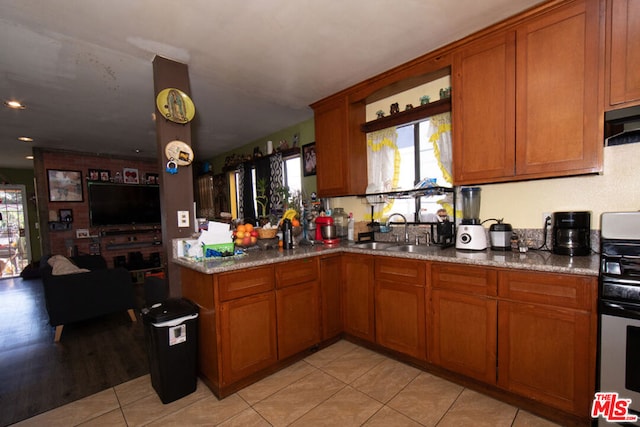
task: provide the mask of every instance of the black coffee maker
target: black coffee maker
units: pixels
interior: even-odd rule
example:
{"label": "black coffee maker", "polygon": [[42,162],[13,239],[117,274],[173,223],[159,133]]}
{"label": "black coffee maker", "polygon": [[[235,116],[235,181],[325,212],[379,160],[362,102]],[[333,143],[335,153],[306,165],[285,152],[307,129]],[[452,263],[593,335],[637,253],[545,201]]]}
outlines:
{"label": "black coffee maker", "polygon": [[590,212],[584,211],[579,212],[555,212],[553,215],[553,253],[562,255],[577,256],[585,256],[591,254],[590,241]]}

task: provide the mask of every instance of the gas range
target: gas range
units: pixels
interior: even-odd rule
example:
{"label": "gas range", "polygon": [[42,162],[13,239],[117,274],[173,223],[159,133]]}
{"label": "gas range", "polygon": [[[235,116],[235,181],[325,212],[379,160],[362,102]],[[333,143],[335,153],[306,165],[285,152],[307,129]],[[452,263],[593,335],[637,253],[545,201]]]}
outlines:
{"label": "gas range", "polygon": [[[625,416],[636,417],[640,420],[640,212],[613,212],[601,214],[601,256],[599,282],[599,349],[598,354],[599,378],[598,392],[610,395],[615,392],[620,400],[628,399]],[[611,425],[605,418],[614,414],[606,408],[603,399],[597,421],[600,426]],[[639,421],[624,424],[640,426]]]}

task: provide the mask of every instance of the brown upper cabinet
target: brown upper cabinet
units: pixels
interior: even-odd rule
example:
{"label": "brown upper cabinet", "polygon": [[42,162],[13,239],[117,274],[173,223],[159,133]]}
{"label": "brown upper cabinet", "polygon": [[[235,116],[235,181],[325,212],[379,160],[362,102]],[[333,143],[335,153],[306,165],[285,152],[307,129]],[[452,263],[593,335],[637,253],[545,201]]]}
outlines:
{"label": "brown upper cabinet", "polygon": [[365,105],[360,103],[351,104],[347,96],[341,96],[325,101],[321,101],[312,105],[315,115],[317,190],[319,197],[333,197],[360,194],[364,194],[367,184],[367,159],[365,135],[360,130],[360,124],[365,122]]}
{"label": "brown upper cabinet", "polygon": [[615,109],[628,106],[640,105],[640,3],[636,0],[607,0],[607,28],[606,83],[608,105],[607,109]]}
{"label": "brown upper cabinet", "polygon": [[572,175],[599,172],[602,168],[602,133],[603,111],[600,94],[600,61],[601,43],[600,2],[596,0],[572,2],[523,21],[512,27],[495,32],[464,46],[454,54],[452,82],[454,98],[453,109],[453,154],[454,183],[459,184],[484,183]]}
{"label": "brown upper cabinet", "polygon": [[[624,77],[615,77],[616,84],[625,84],[627,101],[640,104],[640,78],[636,72],[639,62],[638,7],[633,0],[556,0],[550,1],[356,85],[311,105],[315,113],[318,194],[323,197],[363,194],[367,186],[366,137],[359,127],[365,123],[365,108],[369,98],[377,93],[393,92],[427,73],[452,67],[453,171],[455,185],[492,183],[602,172],[605,50],[605,1],[611,2],[607,11],[614,19],[607,34],[622,32],[618,25],[625,24],[624,34],[610,44],[610,51],[626,51],[623,64],[616,67],[624,72]],[[611,82],[617,74],[613,72],[615,63],[611,63]]]}

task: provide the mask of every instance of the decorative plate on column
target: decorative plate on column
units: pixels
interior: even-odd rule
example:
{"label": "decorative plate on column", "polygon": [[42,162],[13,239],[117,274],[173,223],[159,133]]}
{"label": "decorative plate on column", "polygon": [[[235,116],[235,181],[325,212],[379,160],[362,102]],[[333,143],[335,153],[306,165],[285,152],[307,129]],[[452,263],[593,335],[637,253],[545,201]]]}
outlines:
{"label": "decorative plate on column", "polygon": [[165,150],[165,154],[168,160],[172,160],[176,162],[178,166],[186,166],[191,164],[194,158],[194,155],[191,147],[184,142],[177,140],[173,140],[166,145]]}
{"label": "decorative plate on column", "polygon": [[194,118],[195,112],[195,107],[189,96],[180,90],[175,88],[165,88],[157,95],[156,102],[157,108],[164,118],[173,122],[181,124],[185,124],[189,122]]}

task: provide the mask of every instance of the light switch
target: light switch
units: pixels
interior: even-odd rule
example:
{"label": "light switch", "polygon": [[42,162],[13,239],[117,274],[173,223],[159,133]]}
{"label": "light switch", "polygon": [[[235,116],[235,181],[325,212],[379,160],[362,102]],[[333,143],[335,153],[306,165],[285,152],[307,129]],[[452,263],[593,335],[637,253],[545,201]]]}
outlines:
{"label": "light switch", "polygon": [[189,227],[189,212],[187,211],[179,211],[177,212],[178,220],[178,227],[182,228],[183,227]]}

